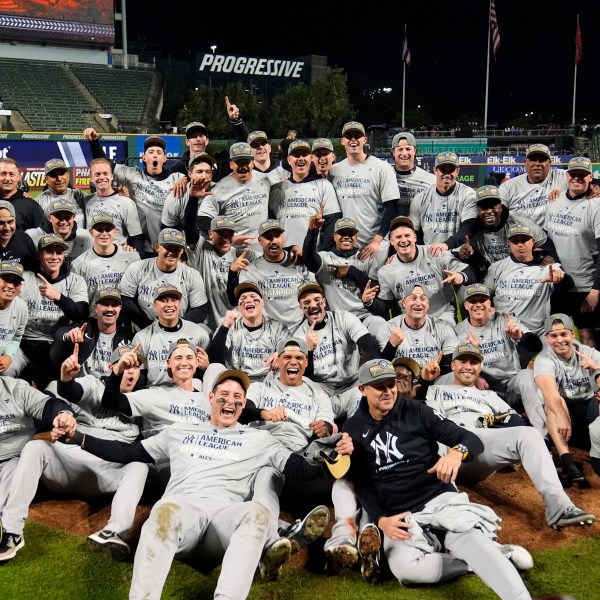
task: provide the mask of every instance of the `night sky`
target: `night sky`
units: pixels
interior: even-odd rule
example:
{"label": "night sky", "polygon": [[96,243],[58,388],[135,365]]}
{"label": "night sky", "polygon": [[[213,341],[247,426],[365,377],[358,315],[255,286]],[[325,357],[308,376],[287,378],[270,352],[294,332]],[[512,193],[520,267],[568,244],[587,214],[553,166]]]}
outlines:
{"label": "night sky", "polygon": [[[163,53],[182,58],[193,57],[196,51],[208,52],[214,43],[218,53],[277,58],[293,58],[309,54],[327,55],[329,66],[344,68],[352,94],[383,88],[392,88],[392,103],[401,111],[403,63],[401,59],[405,23],[412,60],[406,76],[406,109],[415,109],[419,105],[437,122],[444,122],[463,114],[472,114],[483,120],[485,99],[486,61],[489,4],[484,0],[447,3],[364,4],[360,11],[353,11],[337,3],[277,6],[248,5],[246,10],[220,9],[221,3],[171,3],[162,14],[148,13],[148,3],[141,0],[127,0],[128,40],[162,44]],[[552,10],[549,3],[495,0],[501,43],[497,58],[490,60],[488,123],[503,123],[533,111],[533,122],[566,124],[572,120],[576,18],[579,11],[584,56],[578,66],[576,121],[600,124],[600,1],[562,3],[559,10]],[[274,21],[282,23],[274,29],[266,24]],[[364,14],[375,6],[372,15]]]}

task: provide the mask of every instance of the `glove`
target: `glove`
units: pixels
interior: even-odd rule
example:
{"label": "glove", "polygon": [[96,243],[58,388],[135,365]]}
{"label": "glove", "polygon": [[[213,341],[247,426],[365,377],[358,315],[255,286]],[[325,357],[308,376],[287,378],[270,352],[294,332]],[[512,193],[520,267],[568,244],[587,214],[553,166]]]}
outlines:
{"label": "glove", "polygon": [[316,465],[320,465],[324,469],[326,473],[336,479],[341,478],[348,470],[350,466],[350,457],[347,455],[341,455],[335,449],[336,444],[342,437],[343,433],[337,433],[330,436],[319,438],[311,442],[306,448],[303,453],[304,458],[310,463]]}
{"label": "glove", "polygon": [[513,415],[515,415],[514,411],[507,411],[502,413],[496,414],[486,414],[478,418],[477,423],[477,427],[482,428],[488,428],[493,427],[498,424],[502,423],[508,418]]}

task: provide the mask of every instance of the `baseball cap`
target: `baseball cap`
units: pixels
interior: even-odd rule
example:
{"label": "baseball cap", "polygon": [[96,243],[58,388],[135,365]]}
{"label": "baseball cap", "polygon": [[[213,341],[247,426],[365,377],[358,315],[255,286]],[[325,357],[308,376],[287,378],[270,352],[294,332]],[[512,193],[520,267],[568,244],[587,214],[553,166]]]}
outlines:
{"label": "baseball cap", "polygon": [[188,164],[188,170],[191,170],[193,165],[199,162],[205,162],[209,164],[213,167],[216,162],[212,156],[205,152],[197,152],[192,155]]}
{"label": "baseball cap", "polygon": [[412,372],[415,379],[419,377],[421,369],[419,364],[413,359],[409,357],[398,357],[393,360],[392,364],[394,367],[399,366],[404,366],[408,368]]}
{"label": "baseball cap", "polygon": [[154,300],[155,301],[162,297],[169,295],[174,296],[181,300],[182,294],[176,286],[168,284],[164,284],[157,287],[155,291]]}
{"label": "baseball cap", "polygon": [[530,158],[532,155],[539,154],[543,155],[546,159],[551,159],[550,149],[545,144],[537,143],[535,144],[531,144],[528,148],[526,154],[526,158]]}
{"label": "baseball cap", "polygon": [[315,282],[304,282],[298,286],[298,301],[305,294],[310,292],[324,294],[323,288],[319,284]]}
{"label": "baseball cap", "polygon": [[528,236],[532,238],[535,236],[531,233],[531,229],[528,225],[520,224],[515,224],[510,227],[507,237],[509,239],[512,237],[519,235],[524,235]]}
{"label": "baseball cap", "polygon": [[166,149],[166,143],[163,138],[156,136],[150,136],[145,140],[144,145],[144,151],[151,147],[157,146],[161,148],[165,151]]}
{"label": "baseball cap", "polygon": [[469,343],[459,344],[455,349],[452,355],[452,360],[460,357],[467,356],[472,356],[476,358],[481,362],[483,361],[483,357],[478,348],[474,345]]}
{"label": "baseball cap", "polygon": [[296,151],[301,150],[306,150],[309,154],[312,153],[311,146],[307,141],[303,140],[296,140],[291,142],[288,148],[288,155],[292,155]]}
{"label": "baseball cap", "polygon": [[307,345],[305,339],[290,336],[281,340],[277,347],[277,356],[281,355],[286,349],[290,348],[294,348],[298,350],[308,356],[308,350]]}
{"label": "baseball cap", "polygon": [[157,242],[159,245],[166,246],[172,245],[177,246],[184,248],[186,244],[185,239],[185,234],[175,229],[168,228],[160,231]]}
{"label": "baseball cap", "polygon": [[285,231],[278,219],[269,219],[262,223],[259,227],[258,232],[258,236],[262,235],[268,231],[273,230],[278,230],[282,232]]}
{"label": "baseball cap", "polygon": [[247,374],[243,371],[239,370],[225,370],[218,375],[213,385],[213,391],[218,385],[224,381],[232,379],[238,381],[242,386],[245,392],[246,392],[251,383],[249,378]]}
{"label": "baseball cap", "polygon": [[393,365],[390,361],[383,359],[374,359],[364,363],[359,369],[358,374],[358,383],[361,385],[370,385],[393,379],[395,379],[395,373]]}
{"label": "baseball cap", "polygon": [[344,124],[342,131],[342,136],[349,132],[354,131],[359,132],[362,136],[366,136],[364,126],[359,122],[355,121],[351,121]]}
{"label": "baseball cap", "polygon": [[68,246],[63,239],[63,238],[55,234],[48,234],[41,237],[38,242],[38,251],[48,247],[53,246],[60,246],[65,252],[68,248]]}
{"label": "baseball cap", "polygon": [[96,213],[92,215],[90,228],[94,228],[96,225],[103,224],[109,224],[116,228],[112,215],[105,213]]}
{"label": "baseball cap", "polygon": [[44,170],[44,175],[46,176],[54,170],[67,170],[67,166],[65,162],[61,159],[54,158],[49,160],[45,163]]}
{"label": "baseball cap", "polygon": [[185,128],[185,134],[187,138],[192,132],[196,130],[200,130],[204,135],[208,136],[208,132],[207,128],[203,123],[195,121],[187,124]]}
{"label": "baseball cap", "polygon": [[449,164],[458,167],[459,165],[459,159],[457,154],[453,152],[442,152],[437,155],[435,159],[435,167],[437,167],[445,164]]}
{"label": "baseball cap", "polygon": [[180,338],[169,346],[167,358],[170,358],[174,351],[180,348],[186,348],[191,349],[196,356],[198,351],[195,345],[194,345],[186,338]]}
{"label": "baseball cap", "polygon": [[398,146],[401,140],[405,140],[408,145],[416,147],[417,145],[416,140],[413,134],[409,132],[400,132],[395,135],[392,142],[392,149]]}
{"label": "baseball cap", "polygon": [[[110,359],[109,364],[112,365],[118,362],[125,353],[134,350],[132,346],[128,344],[124,345],[120,345],[112,351]],[[145,358],[138,349],[138,351],[136,354],[140,363],[145,362]]]}
{"label": "baseball cap", "polygon": [[335,225],[334,232],[335,233],[341,230],[349,229],[358,232],[357,224],[353,219],[347,218],[341,218],[336,221]]}
{"label": "baseball cap", "polygon": [[235,221],[229,217],[223,216],[219,216],[211,218],[210,231],[231,231],[235,232]]}
{"label": "baseball cap", "polygon": [[14,217],[16,216],[15,210],[13,205],[10,201],[0,200],[0,210],[4,210],[8,211],[11,216]]}
{"label": "baseball cap", "polygon": [[389,229],[390,233],[396,228],[400,226],[405,226],[410,228],[414,230],[414,224],[412,220],[407,217],[399,216],[392,219]]}
{"label": "baseball cap", "polygon": [[489,289],[486,285],[479,283],[474,283],[474,284],[467,286],[465,290],[465,301],[471,297],[476,296],[485,296],[491,299],[491,295]]}
{"label": "baseball cap", "polygon": [[246,160],[253,160],[253,156],[251,146],[247,143],[243,142],[239,142],[234,144],[230,146],[229,156],[231,161]]}
{"label": "baseball cap", "polygon": [[101,302],[102,300],[111,299],[118,300],[123,305],[121,294],[118,288],[113,286],[105,286],[98,289],[95,295],[93,303],[94,304]]}
{"label": "baseball cap", "polygon": [[24,267],[19,263],[11,261],[2,261],[0,264],[0,278],[4,275],[16,275],[23,280]]}
{"label": "baseball cap", "polygon": [[583,171],[589,174],[593,173],[592,172],[592,164],[589,158],[578,156],[580,157],[575,157],[568,162],[567,172],[574,171]]}
{"label": "baseball cap", "polygon": [[263,295],[257,283],[252,281],[246,281],[248,282],[241,283],[235,287],[234,291],[234,295],[237,300],[243,293],[247,292],[252,291],[259,295],[262,299]]}
{"label": "baseball cap", "polygon": [[252,132],[248,135],[247,142],[250,145],[255,142],[259,140],[263,140],[269,143],[269,139],[265,131],[257,130]]}
{"label": "baseball cap", "polygon": [[555,330],[561,330],[565,329],[569,330],[574,331],[574,325],[571,317],[563,313],[555,313],[546,318],[544,322],[544,333],[547,334]]}
{"label": "baseball cap", "polygon": [[422,285],[417,284],[410,287],[405,288],[404,292],[401,299],[405,299],[412,295],[419,296],[424,296],[428,298],[428,295]]}
{"label": "baseball cap", "polygon": [[59,212],[69,212],[73,214],[77,214],[76,213],[73,203],[67,200],[57,200],[52,202],[50,208],[47,212],[48,216]]}
{"label": "baseball cap", "polygon": [[325,138],[318,138],[313,141],[312,146],[312,152],[318,149],[325,149],[333,152],[334,148],[332,143],[329,139]]}
{"label": "baseball cap", "polygon": [[499,191],[497,186],[491,185],[484,185],[476,190],[476,204],[485,200],[492,199],[497,200],[500,204],[501,200]]}

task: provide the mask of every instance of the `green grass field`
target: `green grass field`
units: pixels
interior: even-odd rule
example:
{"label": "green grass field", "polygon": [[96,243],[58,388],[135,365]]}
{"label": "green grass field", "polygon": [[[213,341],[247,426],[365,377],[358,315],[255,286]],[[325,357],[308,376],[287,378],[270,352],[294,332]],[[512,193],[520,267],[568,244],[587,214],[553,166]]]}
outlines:
{"label": "green grass field", "polygon": [[[92,552],[82,537],[59,532],[41,524],[29,521],[25,529],[25,546],[14,559],[0,566],[0,598],[26,600],[107,600],[127,599],[132,568],[131,564],[116,563],[103,555]],[[464,576],[451,583],[419,588],[406,588],[393,581],[374,586],[365,583],[358,571],[349,571],[336,576],[318,573],[308,568],[286,567],[280,582],[262,583],[258,575],[249,596],[250,600],[461,600],[484,600],[498,598],[473,575]],[[592,540],[581,541],[566,549],[550,550],[534,553],[535,568],[523,576],[533,598],[556,593],[570,594],[578,600],[596,600],[600,594],[600,537]],[[219,572],[218,568],[203,573],[187,564],[175,560],[161,598],[172,600],[208,600],[212,598]]]}

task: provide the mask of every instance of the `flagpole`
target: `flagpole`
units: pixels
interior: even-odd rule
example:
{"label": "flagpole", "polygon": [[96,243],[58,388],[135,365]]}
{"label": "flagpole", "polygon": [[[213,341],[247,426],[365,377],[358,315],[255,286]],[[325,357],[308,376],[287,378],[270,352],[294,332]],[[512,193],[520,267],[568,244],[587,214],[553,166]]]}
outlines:
{"label": "flagpole", "polygon": [[491,0],[488,12],[488,34],[487,57],[486,79],[485,96],[484,121],[484,136],[487,129],[488,113],[488,102],[489,80],[490,60],[491,38]]}
{"label": "flagpole", "polygon": [[[575,54],[575,59],[574,78],[573,97],[572,120],[572,124],[575,128],[576,98],[577,76],[578,62],[579,50],[576,43]],[[579,32],[579,13],[577,16],[577,32]]]}
{"label": "flagpole", "polygon": [[[402,104],[402,129],[406,128],[405,127],[405,93],[406,71],[406,61],[403,56],[402,62],[403,60],[403,81]],[[406,41],[406,35],[407,27],[405,23],[405,35],[404,37]]]}

